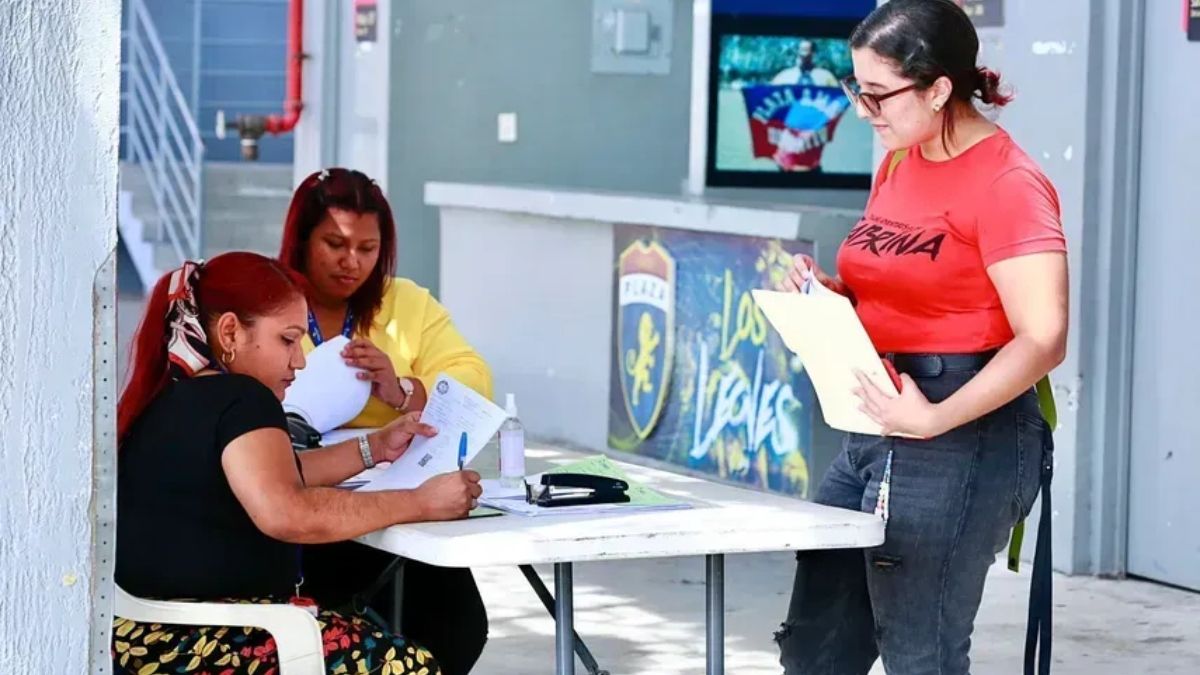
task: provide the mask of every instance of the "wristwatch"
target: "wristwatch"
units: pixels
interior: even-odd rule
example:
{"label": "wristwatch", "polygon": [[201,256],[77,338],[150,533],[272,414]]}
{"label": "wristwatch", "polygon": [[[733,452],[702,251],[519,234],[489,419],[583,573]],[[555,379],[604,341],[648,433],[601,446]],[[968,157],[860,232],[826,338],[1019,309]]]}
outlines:
{"label": "wristwatch", "polygon": [[404,396],[402,403],[396,409],[402,412],[407,411],[408,405],[415,390],[415,386],[410,379],[402,377],[397,378],[398,385]]}

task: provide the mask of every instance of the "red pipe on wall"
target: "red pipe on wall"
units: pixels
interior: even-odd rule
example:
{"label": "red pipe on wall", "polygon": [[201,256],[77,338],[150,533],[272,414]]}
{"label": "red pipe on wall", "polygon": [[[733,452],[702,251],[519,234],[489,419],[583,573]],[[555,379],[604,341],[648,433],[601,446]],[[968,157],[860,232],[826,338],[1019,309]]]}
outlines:
{"label": "red pipe on wall", "polygon": [[302,66],[305,56],[303,49],[303,23],[304,5],[303,0],[289,0],[286,90],[283,115],[238,115],[233,122],[227,122],[224,111],[220,109],[217,114],[217,138],[225,138],[226,131],[237,131],[241,144],[241,152],[244,159],[253,161],[258,159],[258,141],[265,132],[275,135],[291,132],[298,122],[303,108],[302,93]]}
{"label": "red pipe on wall", "polygon": [[264,130],[272,135],[290,132],[296,126],[303,108],[302,93],[302,66],[305,56],[303,50],[303,27],[304,5],[303,0],[290,0],[288,19],[288,40],[286,95],[283,115],[270,115],[265,118]]}

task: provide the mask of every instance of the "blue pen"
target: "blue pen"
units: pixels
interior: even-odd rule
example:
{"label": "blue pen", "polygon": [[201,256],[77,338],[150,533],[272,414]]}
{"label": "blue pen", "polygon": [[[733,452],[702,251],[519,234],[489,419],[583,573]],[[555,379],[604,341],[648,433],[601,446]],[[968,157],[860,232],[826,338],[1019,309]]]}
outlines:
{"label": "blue pen", "polygon": [[467,433],[463,432],[460,437],[458,453],[458,469],[461,471],[464,467],[464,463],[466,459],[468,440]]}

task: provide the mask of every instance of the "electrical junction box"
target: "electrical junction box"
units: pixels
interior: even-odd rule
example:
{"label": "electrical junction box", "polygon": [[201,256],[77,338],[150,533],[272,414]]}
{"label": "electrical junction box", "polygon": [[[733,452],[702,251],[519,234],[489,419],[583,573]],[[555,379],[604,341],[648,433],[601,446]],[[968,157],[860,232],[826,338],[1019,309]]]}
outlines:
{"label": "electrical junction box", "polygon": [[674,0],[593,0],[592,52],[591,69],[593,73],[610,74],[669,74],[673,36]]}

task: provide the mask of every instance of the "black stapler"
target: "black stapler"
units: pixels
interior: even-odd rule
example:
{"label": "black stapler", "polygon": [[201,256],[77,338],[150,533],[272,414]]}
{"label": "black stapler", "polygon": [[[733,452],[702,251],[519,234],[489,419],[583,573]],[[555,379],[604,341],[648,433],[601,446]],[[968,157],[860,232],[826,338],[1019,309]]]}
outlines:
{"label": "black stapler", "polygon": [[627,491],[629,486],[625,481],[608,477],[574,473],[543,474],[539,485],[526,484],[526,502],[543,507],[570,506],[578,505],[624,503],[630,501]]}

